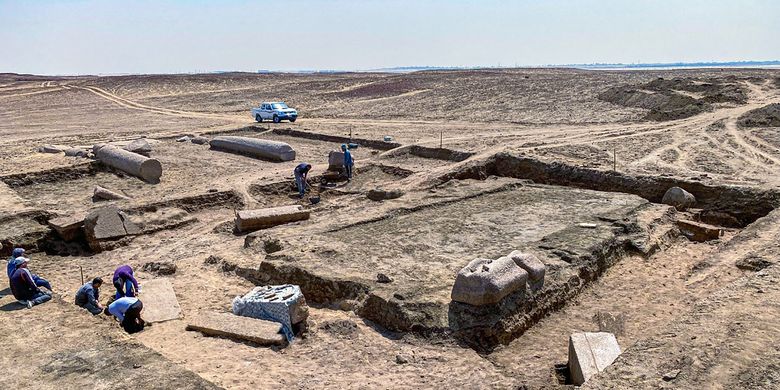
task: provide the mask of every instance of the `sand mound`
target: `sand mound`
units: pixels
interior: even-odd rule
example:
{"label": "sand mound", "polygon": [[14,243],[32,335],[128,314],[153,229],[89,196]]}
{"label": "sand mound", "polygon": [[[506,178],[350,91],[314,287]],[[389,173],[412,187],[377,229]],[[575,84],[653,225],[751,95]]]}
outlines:
{"label": "sand mound", "polygon": [[780,104],[776,103],[773,103],[760,108],[749,111],[741,116],[738,121],[738,125],[745,127],[780,127]]}
{"label": "sand mound", "polygon": [[747,102],[747,94],[743,87],[731,83],[719,81],[700,81],[689,79],[670,79],[658,78],[643,85],[633,86],[614,87],[607,90],[598,95],[598,99],[622,106],[640,108],[650,110],[645,119],[660,121],[680,119],[690,117],[706,111],[712,111],[712,103],[728,103],[743,104]]}

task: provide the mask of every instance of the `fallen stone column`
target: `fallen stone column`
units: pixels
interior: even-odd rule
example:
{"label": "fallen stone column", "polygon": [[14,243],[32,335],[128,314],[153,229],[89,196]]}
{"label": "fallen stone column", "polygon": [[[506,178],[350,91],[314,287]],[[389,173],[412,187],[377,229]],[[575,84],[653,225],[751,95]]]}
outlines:
{"label": "fallen stone column", "polygon": [[235,223],[236,229],[241,232],[257,230],[271,227],[291,222],[309,219],[310,212],[297,205],[291,206],[284,206],[253,210],[242,210],[237,212]]}
{"label": "fallen stone column", "polygon": [[295,160],[296,154],[292,147],[288,144],[283,142],[246,137],[232,136],[216,136],[210,142],[211,149],[229,151],[260,158],[278,161],[290,161]]}
{"label": "fallen stone column", "polygon": [[110,190],[100,186],[96,186],[94,189],[92,198],[93,202],[103,200],[126,200],[131,198],[124,195]]}
{"label": "fallen stone column", "polygon": [[96,145],[93,149],[96,158],[104,164],[140,178],[149,183],[158,183],[162,173],[162,166],[158,160],[150,158],[109,145]]}

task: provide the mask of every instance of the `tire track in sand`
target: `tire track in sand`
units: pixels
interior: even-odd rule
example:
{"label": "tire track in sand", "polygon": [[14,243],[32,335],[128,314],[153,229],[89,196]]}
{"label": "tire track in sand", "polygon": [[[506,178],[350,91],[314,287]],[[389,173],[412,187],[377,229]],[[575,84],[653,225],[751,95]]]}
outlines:
{"label": "tire track in sand", "polygon": [[125,108],[143,111],[158,114],[186,118],[199,118],[221,120],[225,120],[235,122],[247,122],[238,117],[220,114],[187,111],[170,109],[150,106],[139,103],[120,97],[100,88],[92,86],[73,86],[71,87],[89,92]]}

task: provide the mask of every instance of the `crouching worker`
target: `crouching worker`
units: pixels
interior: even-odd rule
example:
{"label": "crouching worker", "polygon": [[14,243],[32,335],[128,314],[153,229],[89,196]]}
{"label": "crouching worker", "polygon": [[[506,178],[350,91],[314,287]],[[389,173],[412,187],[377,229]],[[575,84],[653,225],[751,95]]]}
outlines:
{"label": "crouching worker", "polygon": [[307,183],[307,176],[312,166],[305,162],[300,164],[294,169],[294,173],[296,185],[299,192],[299,196],[301,199],[304,197]]}
{"label": "crouching worker", "polygon": [[112,281],[114,286],[116,289],[116,293],[115,298],[118,299],[122,297],[136,297],[140,291],[138,283],[134,276],[134,272],[131,266],[127,265],[122,265],[115,270]]}
{"label": "crouching worker", "polygon": [[75,304],[87,310],[94,315],[100,314],[104,308],[99,302],[99,289],[102,285],[103,281],[100,277],[96,277],[91,281],[86,283],[77,291],[75,299]]}
{"label": "crouching worker", "polygon": [[22,257],[18,257],[20,263],[13,274],[10,279],[10,284],[13,295],[20,303],[24,304],[29,308],[48,301],[51,299],[51,295],[42,291],[36,284],[31,273],[27,268],[28,263],[28,259]]}
{"label": "crouching worker", "polygon": [[[7,272],[9,280],[21,263],[21,259],[25,258],[25,249],[21,248],[15,248],[12,253],[12,255],[8,262],[7,267]],[[49,290],[49,291],[53,291],[50,283],[45,279],[36,274],[33,274],[30,270],[30,274],[37,287],[43,287]]]}
{"label": "crouching worker", "polygon": [[109,306],[104,309],[104,314],[108,315],[112,315],[118,320],[125,331],[130,334],[142,331],[146,325],[146,322],[140,316],[143,306],[142,302],[138,298],[132,297],[121,297],[112,302]]}

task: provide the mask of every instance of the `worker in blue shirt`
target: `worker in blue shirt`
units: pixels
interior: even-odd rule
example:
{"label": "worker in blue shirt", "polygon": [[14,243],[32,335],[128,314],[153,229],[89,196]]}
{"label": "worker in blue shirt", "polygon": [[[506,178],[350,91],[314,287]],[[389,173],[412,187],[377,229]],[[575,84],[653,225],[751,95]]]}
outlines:
{"label": "worker in blue shirt", "polygon": [[117,318],[121,325],[127,333],[134,333],[142,331],[147,324],[140,316],[143,306],[142,302],[137,297],[122,297],[117,299],[104,309],[104,314],[108,315],[112,315]]}
{"label": "worker in blue shirt", "polygon": [[348,148],[346,144],[341,144],[341,148],[344,154],[344,161],[345,173],[348,181],[351,181],[353,171],[354,163],[351,153]]}
{"label": "worker in blue shirt", "polygon": [[299,196],[301,199],[304,197],[307,183],[307,176],[312,166],[305,162],[298,165],[294,170],[295,181],[299,192]]}

